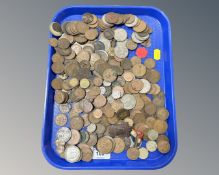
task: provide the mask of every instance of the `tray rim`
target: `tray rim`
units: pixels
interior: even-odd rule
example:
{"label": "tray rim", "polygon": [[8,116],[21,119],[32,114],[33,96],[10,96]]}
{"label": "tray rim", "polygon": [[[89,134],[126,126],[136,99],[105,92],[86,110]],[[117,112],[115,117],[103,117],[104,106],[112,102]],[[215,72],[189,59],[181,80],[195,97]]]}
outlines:
{"label": "tray rim", "polygon": [[[172,108],[173,108],[173,112],[174,120],[173,119],[174,126],[173,128],[174,130],[175,146],[172,154],[170,158],[163,163],[156,166],[147,168],[141,167],[137,168],[137,167],[130,166],[126,167],[112,167],[108,166],[94,167],[65,167],[58,164],[51,160],[49,156],[47,155],[45,146],[44,145],[46,121],[46,114],[48,109],[47,106],[48,97],[49,77],[50,71],[49,67],[51,63],[50,54],[51,50],[52,52],[52,47],[48,46],[48,56],[47,67],[46,80],[45,95],[44,106],[43,123],[42,127],[41,144],[41,150],[45,158],[49,163],[51,165],[59,169],[68,170],[157,170],[165,167],[171,163],[175,156],[178,149],[178,140],[177,125],[176,110],[176,106],[174,84],[174,70],[173,63],[172,42],[172,37],[170,21],[166,14],[163,11],[156,7],[152,6],[147,6],[117,5],[86,5],[82,4],[84,5],[74,5],[64,6],[58,10],[56,12],[53,16],[51,21],[55,21],[58,15],[68,9],[73,8],[115,8],[119,7],[120,8],[127,8],[146,9],[150,9],[155,11],[161,14],[166,21],[168,29],[168,33],[169,49],[168,48],[169,55],[170,76],[171,80],[172,88],[171,94],[172,92],[172,102],[174,102]],[[49,37],[53,36],[52,35],[49,31]]]}

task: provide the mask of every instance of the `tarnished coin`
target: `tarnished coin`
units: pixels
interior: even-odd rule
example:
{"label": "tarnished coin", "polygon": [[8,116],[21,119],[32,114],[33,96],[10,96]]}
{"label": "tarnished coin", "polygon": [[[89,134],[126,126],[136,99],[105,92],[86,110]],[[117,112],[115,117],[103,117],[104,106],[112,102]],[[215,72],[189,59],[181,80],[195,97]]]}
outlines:
{"label": "tarnished coin", "polygon": [[109,29],[104,30],[103,34],[105,37],[106,38],[109,40],[112,40],[114,37],[114,31],[113,30],[109,28]]}
{"label": "tarnished coin", "polygon": [[96,118],[101,118],[103,114],[103,112],[99,109],[94,109],[93,112],[93,116]]}
{"label": "tarnished coin", "polygon": [[137,44],[130,39],[130,40],[127,41],[126,46],[129,50],[135,50],[137,48]]}
{"label": "tarnished coin", "polygon": [[48,41],[49,44],[51,44],[49,45],[53,47],[57,47],[58,43],[58,40],[55,38],[50,38]]}
{"label": "tarnished coin", "polygon": [[146,146],[147,150],[151,152],[153,152],[157,150],[157,143],[154,141],[147,141]]}
{"label": "tarnished coin", "polygon": [[57,74],[62,74],[63,73],[65,68],[63,64],[58,62],[54,63],[53,63],[51,67],[52,71]]}
{"label": "tarnished coin", "polygon": [[60,38],[58,41],[57,46],[62,49],[67,49],[70,45],[70,43],[68,39],[64,38]]}
{"label": "tarnished coin", "polygon": [[101,86],[103,82],[102,78],[98,77],[95,77],[93,80],[94,85],[97,86]]}
{"label": "tarnished coin", "polygon": [[142,20],[140,20],[140,23],[136,26],[133,27],[133,30],[136,32],[141,32],[145,30],[147,26],[145,22]]}
{"label": "tarnished coin", "polygon": [[105,137],[100,138],[97,143],[97,150],[102,154],[108,154],[112,151],[113,147],[113,142],[108,137],[104,136]]}
{"label": "tarnished coin", "polygon": [[128,59],[125,58],[121,63],[121,67],[125,70],[130,70],[132,67],[132,62],[127,58]]}
{"label": "tarnished coin", "polygon": [[139,158],[142,159],[147,159],[149,155],[149,153],[147,149],[142,147],[142,148],[139,149]]}
{"label": "tarnished coin", "polygon": [[56,136],[59,141],[66,142],[71,138],[71,130],[69,128],[65,127],[61,127],[57,132]]}
{"label": "tarnished coin", "polygon": [[61,36],[62,34],[62,30],[60,24],[56,22],[54,22],[50,24],[49,29],[51,33],[55,36]]}
{"label": "tarnished coin", "polygon": [[62,88],[62,84],[63,80],[59,78],[56,78],[52,80],[51,85],[53,89],[57,90],[61,90]]}
{"label": "tarnished coin", "polygon": [[99,41],[96,41],[92,44],[94,44],[94,49],[97,50],[105,50],[105,46],[103,42]]}
{"label": "tarnished coin", "polygon": [[124,140],[118,137],[116,137],[115,139],[114,137],[115,146],[113,152],[116,153],[120,153],[124,151],[125,149],[125,142],[123,141]]}
{"label": "tarnished coin", "polygon": [[162,140],[160,141],[159,141],[157,145],[158,145],[158,151],[164,154],[169,152],[170,150],[170,145],[168,141]]}
{"label": "tarnished coin", "polygon": [[58,114],[55,119],[55,121],[56,125],[60,126],[64,126],[67,122],[67,118],[65,114]]}
{"label": "tarnished coin", "polygon": [[167,131],[168,127],[168,125],[166,121],[160,120],[156,120],[154,123],[154,127],[153,125],[154,130],[156,130],[159,134],[163,134]]}
{"label": "tarnished coin", "polygon": [[64,56],[63,56],[58,53],[54,53],[56,54],[53,54],[52,58],[52,62],[55,63],[63,63],[64,61]]}
{"label": "tarnished coin", "polygon": [[61,104],[67,102],[68,98],[68,94],[65,92],[58,90],[60,91],[56,91],[55,94],[54,99],[56,103]]}
{"label": "tarnished coin", "polygon": [[103,95],[98,95],[94,100],[94,102],[93,103],[96,108],[98,108],[103,107],[106,103],[107,100],[106,99]]}
{"label": "tarnished coin", "polygon": [[85,32],[85,37],[89,40],[95,40],[97,38],[98,34],[98,33],[97,29],[90,29],[86,31]]}
{"label": "tarnished coin", "polygon": [[70,162],[71,163],[77,162],[80,161],[81,157],[81,152],[79,148],[76,146],[73,145],[66,147],[64,155],[66,161]]}
{"label": "tarnished coin", "polygon": [[130,111],[125,109],[121,109],[117,111],[117,115],[120,120],[124,120],[126,118],[130,116]]}
{"label": "tarnished coin", "polygon": [[87,130],[89,133],[93,133],[96,129],[96,125],[94,123],[90,123],[92,124],[88,125]]}
{"label": "tarnished coin", "polygon": [[127,156],[130,160],[134,160],[138,159],[140,152],[139,154],[139,149],[134,147],[130,148],[127,150]]}
{"label": "tarnished coin", "polygon": [[86,93],[84,89],[80,88],[76,88],[78,89],[73,90],[70,95],[69,97],[72,102],[77,102],[84,98]]}
{"label": "tarnished coin", "polygon": [[77,145],[81,140],[81,136],[79,131],[74,129],[71,129],[71,137],[69,141],[67,143],[70,145]]}
{"label": "tarnished coin", "polygon": [[158,137],[158,132],[156,130],[152,129],[150,130],[149,130],[147,134],[148,134],[148,138],[151,140],[156,140]]}
{"label": "tarnished coin", "polygon": [[145,112],[149,115],[154,115],[156,111],[156,106],[151,102],[146,105],[145,106]]}
{"label": "tarnished coin", "polygon": [[123,96],[124,95],[124,91],[122,87],[120,86],[114,86],[112,90],[112,97],[115,99],[117,99]]}
{"label": "tarnished coin", "polygon": [[91,102],[89,100],[85,99],[84,99],[79,102],[80,106],[80,107],[83,111],[84,113],[88,113],[92,111],[93,110],[93,106]]}
{"label": "tarnished coin", "polygon": [[78,148],[82,149],[81,150],[82,154],[82,161],[89,162],[92,160],[93,156],[93,150],[92,152],[91,148],[87,148],[82,146]]}
{"label": "tarnished coin", "polygon": [[169,116],[169,114],[168,110],[163,107],[159,108],[158,108],[156,113],[157,117],[161,120],[167,120]]}
{"label": "tarnished coin", "polygon": [[124,107],[124,106],[120,99],[116,100],[113,100],[113,102],[111,104],[112,107],[115,112],[117,112]]}
{"label": "tarnished coin", "polygon": [[128,56],[128,49],[125,47],[120,46],[116,46],[114,49],[114,52],[116,57],[124,59],[125,58]]}
{"label": "tarnished coin", "polygon": [[157,140],[157,144],[159,141],[164,141],[162,140],[167,141],[169,142],[169,138],[165,135],[159,135]]}
{"label": "tarnished coin", "polygon": [[146,119],[146,123],[149,128],[153,128],[154,126],[155,120],[157,120],[153,117],[147,117]]}
{"label": "tarnished coin", "polygon": [[134,96],[130,94],[125,94],[122,98],[121,100],[124,105],[124,109],[125,109],[129,110],[134,108],[136,104],[136,100]]}
{"label": "tarnished coin", "polygon": [[137,79],[133,80],[132,80],[131,84],[132,88],[136,91],[141,91],[143,89],[144,85],[144,84],[141,80]]}
{"label": "tarnished coin", "polygon": [[139,77],[139,78],[144,76],[146,72],[146,67],[142,64],[137,64],[133,66],[132,70],[133,74],[137,77]]}
{"label": "tarnished coin", "polygon": [[133,66],[137,64],[141,64],[141,59],[139,57],[135,56],[131,58],[131,61]]}
{"label": "tarnished coin", "polygon": [[157,71],[153,69],[149,70],[146,74],[146,76],[147,80],[151,82],[152,83],[157,83],[160,79],[160,73]]}
{"label": "tarnished coin", "polygon": [[154,68],[156,63],[155,63],[154,59],[150,58],[149,58],[147,59],[146,59],[144,63],[145,67],[149,69],[153,69]]}
{"label": "tarnished coin", "polygon": [[119,41],[123,41],[127,39],[127,34],[126,30],[125,30],[121,28],[117,28],[116,30],[115,28],[114,35],[115,40]]}
{"label": "tarnished coin", "polygon": [[90,85],[90,83],[88,79],[84,78],[80,80],[80,87],[84,89],[88,88]]}
{"label": "tarnished coin", "polygon": [[[79,142],[83,143],[87,143],[87,142],[89,139],[89,133],[86,131],[80,131],[81,139],[81,141]],[[80,147],[79,146],[79,148],[80,148]]]}
{"label": "tarnished coin", "polygon": [[82,47],[79,43],[75,42],[71,47],[71,48],[76,54],[77,56],[78,54],[82,49]]}
{"label": "tarnished coin", "polygon": [[97,139],[98,141],[97,135],[95,133],[91,133],[89,137],[89,139],[87,143],[87,145],[91,146],[95,146],[97,143]]}
{"label": "tarnished coin", "polygon": [[80,130],[84,125],[84,119],[83,121],[82,117],[73,117],[70,122],[71,128],[76,130]]}
{"label": "tarnished coin", "polygon": [[135,78],[134,74],[133,73],[129,71],[125,71],[122,76],[125,80],[126,81],[130,82],[131,81]]}
{"label": "tarnished coin", "polygon": [[116,80],[117,76],[117,74],[115,70],[108,68],[110,69],[106,69],[103,73],[103,79],[108,82],[112,82]]}
{"label": "tarnished coin", "polygon": [[143,87],[139,92],[139,93],[143,93],[144,94],[149,92],[151,88],[151,86],[150,82],[145,79],[140,79],[143,83]]}

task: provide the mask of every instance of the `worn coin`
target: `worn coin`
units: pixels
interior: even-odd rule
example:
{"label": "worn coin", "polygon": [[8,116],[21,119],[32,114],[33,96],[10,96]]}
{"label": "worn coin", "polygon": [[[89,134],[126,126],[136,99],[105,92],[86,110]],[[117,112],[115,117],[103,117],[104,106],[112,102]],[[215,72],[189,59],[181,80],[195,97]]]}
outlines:
{"label": "worn coin", "polygon": [[132,70],[133,74],[137,77],[139,77],[139,78],[144,76],[146,72],[146,67],[142,64],[137,64],[133,66]]}
{"label": "worn coin", "polygon": [[67,143],[70,145],[77,145],[81,140],[81,136],[79,131],[74,129],[71,129],[71,137],[69,141]]}
{"label": "worn coin", "polygon": [[159,108],[158,108],[156,113],[158,118],[161,120],[167,120],[168,116],[169,118],[169,114],[168,110],[163,107]]}
{"label": "worn coin", "polygon": [[64,155],[66,161],[70,162],[71,163],[77,162],[80,161],[81,156],[81,152],[79,148],[76,146],[73,145],[66,147]]}
{"label": "worn coin", "polygon": [[120,46],[116,46],[114,49],[115,56],[122,59],[126,58],[128,55],[128,49],[125,47]]}
{"label": "worn coin", "polygon": [[84,119],[83,121],[82,117],[73,117],[70,122],[70,125],[72,129],[78,130],[82,129],[82,128],[84,125]]}
{"label": "worn coin", "polygon": [[105,137],[100,138],[97,143],[97,150],[102,154],[108,154],[112,151],[113,147],[113,142],[108,137],[104,136]]}
{"label": "worn coin", "polygon": [[55,119],[55,121],[56,125],[60,126],[64,126],[67,122],[67,118],[65,114],[58,114]]}
{"label": "worn coin", "polygon": [[138,159],[140,152],[139,154],[139,149],[134,147],[130,148],[127,150],[127,156],[130,160],[134,160]]}
{"label": "worn coin", "polygon": [[93,103],[96,108],[98,108],[103,107],[106,103],[107,102],[106,98],[102,95],[98,95],[94,100],[94,102]]}
{"label": "worn coin", "polygon": [[144,63],[145,67],[149,69],[153,69],[154,68],[156,63],[155,63],[154,59],[150,58],[149,58],[147,59],[146,59]]}
{"label": "worn coin", "polygon": [[147,149],[142,147],[142,148],[139,149],[139,158],[142,159],[147,159],[149,155],[149,153]]}
{"label": "worn coin", "polygon": [[125,149],[125,142],[123,141],[124,140],[118,137],[116,137],[115,139],[114,137],[115,146],[113,152],[116,153],[120,153],[124,151]]}
{"label": "worn coin", "polygon": [[156,151],[157,147],[157,143],[154,141],[147,141],[146,146],[146,147],[148,151],[152,152]]}
{"label": "worn coin", "polygon": [[154,130],[156,130],[159,134],[163,134],[167,131],[168,127],[168,125],[166,121],[160,120],[156,120],[154,123],[154,127],[153,125]]}
{"label": "worn coin", "polygon": [[134,96],[130,94],[125,94],[121,99],[121,100],[124,105],[124,109],[125,109],[129,110],[134,108],[136,104],[136,100]]}
{"label": "worn coin", "polygon": [[115,40],[119,41],[123,41],[127,39],[127,34],[126,30],[125,30],[121,28],[117,28],[116,30],[115,28],[114,35]]}
{"label": "worn coin", "polygon": [[137,44],[130,39],[126,42],[126,47],[130,50],[135,50],[137,48]]}
{"label": "worn coin", "polygon": [[71,130],[69,128],[65,127],[61,127],[57,132],[56,136],[59,141],[66,142],[71,138]]}
{"label": "worn coin", "polygon": [[170,150],[170,145],[168,141],[162,140],[160,141],[159,141],[157,145],[158,145],[158,151],[164,154],[169,152]]}

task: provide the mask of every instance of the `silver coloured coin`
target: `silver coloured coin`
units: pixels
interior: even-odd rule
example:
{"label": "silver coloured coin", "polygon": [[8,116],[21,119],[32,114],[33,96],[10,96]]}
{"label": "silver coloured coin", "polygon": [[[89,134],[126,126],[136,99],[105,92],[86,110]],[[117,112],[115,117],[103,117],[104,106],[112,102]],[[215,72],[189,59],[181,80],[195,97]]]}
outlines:
{"label": "silver coloured coin", "polygon": [[101,93],[100,91],[100,94],[103,95],[106,93],[106,88],[103,86],[101,86],[100,89]]}
{"label": "silver coloured coin", "polygon": [[82,49],[82,47],[79,43],[75,42],[71,47],[71,48],[76,54],[77,55]]}
{"label": "silver coloured coin", "polygon": [[117,41],[123,41],[127,39],[127,33],[125,29],[121,28],[117,28],[116,30],[115,28],[114,35],[114,39]]}
{"label": "silver coloured coin", "polygon": [[134,27],[138,22],[138,17],[136,15],[135,18],[133,22],[134,23],[128,24],[124,24],[128,27]]}
{"label": "silver coloured coin", "polygon": [[150,91],[151,87],[151,85],[149,81],[145,79],[140,79],[143,83],[144,84],[143,89],[138,93],[148,93]]}
{"label": "silver coloured coin", "polygon": [[107,97],[107,101],[111,104],[113,103],[114,99],[112,96],[113,95],[111,95]]}
{"label": "silver coloured coin", "polygon": [[89,133],[93,133],[96,129],[96,125],[92,123],[89,125],[88,124],[87,130]]}
{"label": "silver coloured coin", "polygon": [[134,96],[130,94],[125,94],[121,99],[122,102],[124,106],[124,110],[125,109],[129,110],[134,108],[136,104],[136,100]]}
{"label": "silver coloured coin", "polygon": [[125,47],[120,46],[116,46],[114,49],[115,55],[116,57],[121,58],[126,58],[128,55],[128,49]]}
{"label": "silver coloured coin", "polygon": [[103,85],[107,87],[111,86],[112,83],[111,82],[103,81]]}
{"label": "silver coloured coin", "polygon": [[146,149],[147,148],[149,152],[153,152],[156,151],[157,147],[157,143],[154,141],[147,141],[146,145]]}
{"label": "silver coloured coin", "polygon": [[138,40],[136,37],[134,31],[131,36],[132,40],[136,43],[142,43],[143,41]]}
{"label": "silver coloured coin", "polygon": [[95,51],[100,50],[105,50],[105,47],[103,42],[99,41],[96,41],[92,44],[94,44],[94,47]]}
{"label": "silver coloured coin", "polygon": [[100,57],[102,59],[105,61],[108,61],[108,55],[106,51],[104,50],[98,50],[94,53],[97,53]]}
{"label": "silver coloured coin", "polygon": [[65,127],[61,127],[57,132],[56,136],[58,140],[62,141],[63,142],[67,142],[71,137],[71,130],[69,128]]}
{"label": "silver coloured coin", "polygon": [[71,163],[77,162],[80,161],[81,156],[81,152],[79,148],[77,146],[71,145],[72,146],[68,146],[65,150],[64,155],[65,160]]}
{"label": "silver coloured coin", "polygon": [[63,113],[68,113],[71,109],[71,105],[69,104],[60,104],[59,107],[60,112]]}

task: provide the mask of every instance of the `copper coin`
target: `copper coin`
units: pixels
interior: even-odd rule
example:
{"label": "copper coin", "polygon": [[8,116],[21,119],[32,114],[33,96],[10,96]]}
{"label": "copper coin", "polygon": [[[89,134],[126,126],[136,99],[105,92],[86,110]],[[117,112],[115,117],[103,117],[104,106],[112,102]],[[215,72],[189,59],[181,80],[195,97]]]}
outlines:
{"label": "copper coin", "polygon": [[57,47],[58,43],[58,40],[55,38],[50,38],[48,41],[49,44],[51,44],[49,45],[53,47]]}
{"label": "copper coin", "polygon": [[98,77],[95,77],[93,80],[94,85],[97,86],[101,86],[103,82],[102,78]]}
{"label": "copper coin", "polygon": [[146,72],[146,67],[142,64],[137,64],[133,66],[132,70],[133,74],[137,77],[139,77],[139,78],[144,76]]}
{"label": "copper coin", "polygon": [[161,141],[165,141],[169,142],[169,138],[165,135],[159,135],[157,141],[157,143]]}
{"label": "copper coin", "polygon": [[114,115],[114,116],[110,118],[108,116],[107,121],[108,119],[109,124],[113,125],[117,123],[118,121],[118,119],[116,115]]}
{"label": "copper coin", "polygon": [[81,138],[80,132],[78,130],[72,129],[71,130],[71,137],[69,141],[68,140],[68,144],[72,145],[76,145],[80,142]]}
{"label": "copper coin", "polygon": [[134,74],[132,72],[126,71],[125,71],[122,76],[125,80],[126,81],[130,82],[131,81],[135,78]]}
{"label": "copper coin", "polygon": [[93,112],[93,116],[96,118],[101,118],[103,114],[103,112],[99,109],[94,109]]}
{"label": "copper coin", "polygon": [[63,80],[59,78],[56,78],[52,80],[51,85],[53,89],[57,90],[61,90],[62,88],[62,84]]}
{"label": "copper coin", "polygon": [[166,121],[158,120],[157,119],[154,123],[154,127],[153,125],[154,130],[155,130],[160,134],[164,134],[167,130],[168,129],[168,125]]}
{"label": "copper coin", "polygon": [[133,66],[137,64],[141,64],[141,59],[139,57],[135,56],[131,58],[131,61]]}
{"label": "copper coin", "polygon": [[68,98],[68,94],[66,92],[60,91],[56,91],[55,94],[54,99],[56,103],[61,104],[67,102]]}
{"label": "copper coin", "polygon": [[144,63],[145,67],[149,69],[153,69],[154,68],[156,63],[155,63],[154,59],[150,58],[149,58],[147,59],[146,59]]}
{"label": "copper coin", "polygon": [[114,116],[114,110],[110,104],[108,102],[102,109],[103,112],[107,118],[110,118]]}
{"label": "copper coin", "polygon": [[170,150],[170,145],[168,141],[162,140],[160,141],[159,141],[157,145],[158,147],[158,151],[164,154],[169,152]]}
{"label": "copper coin", "polygon": [[145,111],[148,115],[152,115],[155,114],[156,110],[156,106],[151,102],[146,105],[145,106]]}
{"label": "copper coin", "polygon": [[97,38],[98,34],[98,33],[97,29],[90,29],[85,32],[85,37],[89,40],[93,40]]}
{"label": "copper coin", "polygon": [[103,79],[108,82],[112,82],[116,80],[117,76],[117,74],[115,70],[108,68],[110,69],[106,69],[103,73]]}
{"label": "copper coin", "polygon": [[135,50],[137,48],[137,44],[130,39],[129,39],[126,44],[126,47],[130,50]]}
{"label": "copper coin", "polygon": [[110,28],[105,30],[104,31],[103,33],[105,37],[106,38],[109,40],[112,40],[114,37],[114,31]]}
{"label": "copper coin", "polygon": [[124,140],[118,137],[116,137],[115,139],[114,137],[115,147],[113,151],[115,153],[120,153],[124,151],[125,149],[125,142],[123,141]]}
{"label": "copper coin", "polygon": [[84,98],[85,94],[85,90],[81,88],[76,88],[78,89],[73,90],[69,97],[72,102],[77,102]]}
{"label": "copper coin", "polygon": [[64,65],[62,63],[58,63],[57,61],[57,63],[53,63],[51,67],[52,71],[57,74],[60,74],[64,72]]}
{"label": "copper coin", "polygon": [[146,74],[146,76],[147,80],[151,82],[152,83],[157,83],[160,79],[160,73],[157,71],[153,69],[149,70]]}
{"label": "copper coin", "polygon": [[163,107],[159,108],[158,108],[156,113],[158,118],[161,120],[167,120],[169,116],[169,114],[168,110]]}
{"label": "copper coin", "polygon": [[136,99],[136,107],[135,105],[134,110],[142,110],[143,109],[145,104],[144,103],[143,99],[141,98],[139,94],[136,94],[134,95]]}
{"label": "copper coin", "polygon": [[69,48],[70,44],[69,40],[65,38],[60,38],[58,41],[57,46],[62,49],[66,49]]}
{"label": "copper coin", "polygon": [[82,17],[83,22],[87,24],[91,23],[92,22],[94,18],[92,14],[88,13],[84,13]]}
{"label": "copper coin", "polygon": [[79,33],[85,34],[86,31],[89,30],[89,26],[85,23],[80,21],[78,23],[77,21],[76,28]]}
{"label": "copper coin", "polygon": [[58,62],[59,63],[63,63],[64,61],[64,57],[58,53],[55,53],[52,57],[52,61],[53,63],[57,63]]}
{"label": "copper coin", "polygon": [[102,154],[108,154],[112,151],[113,145],[112,141],[108,138],[105,136],[101,138],[100,138],[97,143],[97,150]]}
{"label": "copper coin", "polygon": [[84,122],[82,118],[80,117],[75,117],[71,119],[70,124],[72,129],[79,130],[84,126]]}
{"label": "copper coin", "polygon": [[105,19],[107,23],[115,24],[118,20],[119,15],[118,14],[113,12],[110,12],[105,14]]}
{"label": "copper coin", "polygon": [[91,133],[89,139],[87,143],[87,145],[91,146],[95,146],[97,143],[97,139],[98,141],[97,135],[95,133]]}
{"label": "copper coin", "polygon": [[58,47],[55,48],[55,49],[57,53],[58,53],[63,56],[67,56],[71,54],[72,50],[70,47],[66,49],[62,49]]}
{"label": "copper coin", "polygon": [[91,102],[88,100],[84,99],[80,101],[80,106],[84,113],[88,113],[92,111],[93,110],[93,106]]}
{"label": "copper coin", "polygon": [[101,118],[95,118],[93,114],[94,113],[89,113],[88,118],[90,122],[96,124],[100,122],[101,120]]}
{"label": "copper coin", "polygon": [[129,148],[127,151],[127,156],[130,160],[134,160],[138,159],[140,152],[139,154],[139,149],[134,147],[133,148]]}
{"label": "copper coin", "polygon": [[153,128],[154,126],[154,124],[156,119],[153,117],[147,117],[146,120],[145,124],[146,122],[146,124],[149,128]]}
{"label": "copper coin", "polygon": [[103,107],[106,103],[107,100],[106,99],[103,95],[99,95],[94,99],[94,103],[93,103],[96,108],[98,108]]}
{"label": "copper coin", "polygon": [[138,25],[134,27],[133,28],[134,31],[137,32],[141,32],[145,30],[147,26],[145,22],[142,20],[141,19],[139,24],[140,25]]}
{"label": "copper coin", "polygon": [[67,122],[67,118],[65,114],[58,114],[55,119],[55,121],[56,125],[60,126],[64,126]]}

